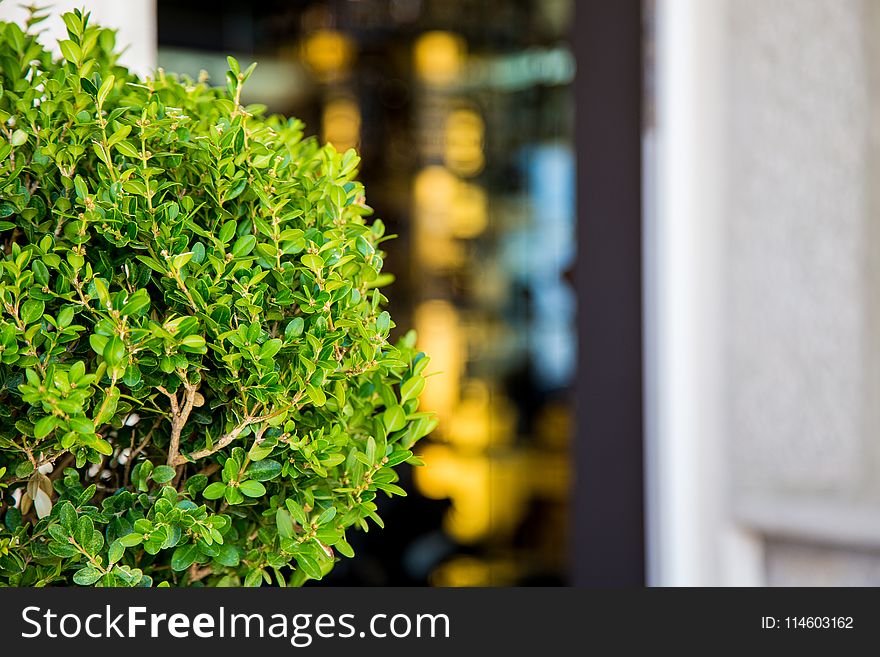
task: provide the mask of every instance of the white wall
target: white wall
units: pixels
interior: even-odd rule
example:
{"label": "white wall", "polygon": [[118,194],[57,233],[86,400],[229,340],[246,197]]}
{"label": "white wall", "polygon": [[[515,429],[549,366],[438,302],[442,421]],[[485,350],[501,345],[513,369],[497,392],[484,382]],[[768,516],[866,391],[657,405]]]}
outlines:
{"label": "white wall", "polygon": [[724,351],[724,201],[726,190],[726,0],[658,0],[656,7],[655,80],[656,128],[646,139],[647,182],[645,215],[646,405],[646,504],[648,512],[648,582],[656,586],[691,586],[760,583],[760,543],[734,525],[728,512],[728,471],[725,460],[725,411],[722,367]]}
{"label": "white wall", "polygon": [[[55,44],[57,40],[66,38],[66,30],[59,15],[75,8],[84,8],[91,13],[93,21],[118,30],[117,43],[119,47],[128,46],[128,50],[122,55],[120,62],[142,75],[151,73],[156,65],[157,42],[156,27],[156,11],[155,0],[51,0],[47,2],[37,2],[38,5],[51,5],[53,16],[39,25],[39,29],[45,32],[42,40],[44,44]],[[13,0],[0,1],[0,20],[12,21],[22,23],[28,14],[20,5],[28,3]]]}

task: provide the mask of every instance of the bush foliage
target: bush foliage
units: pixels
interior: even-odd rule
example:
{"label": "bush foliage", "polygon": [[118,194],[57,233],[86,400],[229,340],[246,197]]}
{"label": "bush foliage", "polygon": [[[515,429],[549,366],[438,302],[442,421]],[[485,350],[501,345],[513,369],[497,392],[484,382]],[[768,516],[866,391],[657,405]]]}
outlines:
{"label": "bush foliage", "polygon": [[117,64],[114,32],[88,23],[88,14],[64,14],[69,38],[59,42],[62,58],[57,59],[34,38],[41,17],[33,14],[26,27],[0,22],[0,433],[0,583],[15,586],[67,584],[110,586],[295,585],[324,576],[340,556],[353,556],[346,534],[378,523],[376,494],[403,495],[393,466],[419,462],[410,449],[437,421],[417,408],[428,359],[414,348],[414,334],[389,344],[393,322],[382,304],[384,224],[368,221],[363,186],[355,180],[358,157],[303,138],[303,124],[239,103],[242,86],[250,74],[230,58],[225,88],[164,73],[143,80]]}

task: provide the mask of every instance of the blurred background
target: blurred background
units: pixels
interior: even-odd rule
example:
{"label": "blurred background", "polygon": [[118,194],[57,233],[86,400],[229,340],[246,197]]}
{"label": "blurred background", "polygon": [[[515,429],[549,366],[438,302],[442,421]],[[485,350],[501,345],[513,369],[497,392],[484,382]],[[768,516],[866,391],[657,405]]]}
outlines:
{"label": "blurred background", "polygon": [[[637,56],[643,63],[642,141],[642,255],[631,266],[643,272],[644,400],[632,413],[644,416],[644,503],[631,520],[646,528],[635,571],[650,585],[880,585],[880,348],[880,263],[870,247],[878,238],[880,143],[880,4],[874,0],[643,0]],[[85,4],[132,46],[124,61],[144,73],[156,67],[222,81],[226,53],[259,64],[245,100],[303,118],[319,140],[359,149],[369,203],[398,237],[390,246],[392,312],[400,327],[415,327],[436,371],[421,403],[441,415],[440,429],[422,449],[428,467],[405,474],[410,498],[385,506],[388,529],[358,537],[359,558],[342,564],[331,578],[335,584],[467,585],[570,584],[573,562],[588,555],[568,551],[573,525],[571,436],[576,434],[572,386],[591,372],[575,372],[577,337],[572,269],[575,263],[574,26],[573,0],[356,0],[232,2],[192,0],[56,1],[57,7]],[[593,54],[613,52],[597,27]],[[604,97],[585,91],[578,102],[603,103]],[[3,16],[19,11],[7,2],[0,6]],[[584,3],[593,17],[602,3]]]}
{"label": "blurred background", "polygon": [[54,2],[56,8],[86,5],[97,20],[121,29],[118,42],[134,44],[122,61],[147,74],[156,67],[222,85],[230,53],[243,64],[259,63],[243,94],[243,102],[265,104],[270,112],[301,117],[309,133],[341,150],[358,149],[368,202],[397,239],[387,244],[386,269],[397,277],[387,290],[399,336],[414,327],[437,375],[429,379],[420,406],[438,413],[441,427],[419,448],[427,467],[402,471],[409,497],[379,504],[388,528],[354,535],[355,560],[343,560],[324,583],[347,585],[413,585],[468,586],[566,583],[570,476],[571,389],[575,374],[575,300],[567,275],[574,262],[573,56],[567,40],[574,4],[572,0],[479,2],[472,0],[172,0]]}

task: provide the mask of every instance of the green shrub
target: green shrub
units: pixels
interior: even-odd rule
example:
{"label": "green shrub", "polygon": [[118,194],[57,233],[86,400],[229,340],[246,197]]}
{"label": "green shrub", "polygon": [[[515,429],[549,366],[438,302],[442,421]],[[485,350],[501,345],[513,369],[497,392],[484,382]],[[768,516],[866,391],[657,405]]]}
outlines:
{"label": "green shrub", "polygon": [[250,74],[230,58],[225,89],[162,73],[142,80],[116,63],[114,32],[88,24],[88,14],[66,13],[69,39],[59,42],[63,58],[58,61],[34,39],[35,15],[25,29],[0,22],[0,306],[0,583],[19,586],[59,584],[104,585],[298,585],[326,574],[339,556],[354,556],[345,534],[382,522],[376,512],[377,494],[402,495],[393,466],[419,462],[410,449],[437,421],[417,409],[427,358],[415,350],[412,332],[394,346],[387,341],[394,324],[382,305],[384,227],[380,220],[367,223],[362,185],[354,179],[359,158],[304,138],[300,121],[264,115],[264,107],[239,105],[240,90]]}

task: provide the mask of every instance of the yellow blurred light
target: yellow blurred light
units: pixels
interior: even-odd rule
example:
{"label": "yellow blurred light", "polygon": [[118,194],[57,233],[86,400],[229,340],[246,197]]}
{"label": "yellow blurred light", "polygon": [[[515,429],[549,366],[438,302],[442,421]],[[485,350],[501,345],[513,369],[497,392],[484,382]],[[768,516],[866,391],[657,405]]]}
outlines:
{"label": "yellow blurred light", "polygon": [[451,229],[453,236],[460,239],[472,239],[483,233],[488,225],[488,198],[485,190],[477,185],[459,181],[453,203]]}
{"label": "yellow blurred light", "polygon": [[460,109],[450,113],[446,120],[444,161],[449,169],[460,176],[469,177],[478,174],[483,168],[485,163],[484,152],[484,139],[485,127],[482,117],[475,111],[468,109]]}
{"label": "yellow blurred light", "polygon": [[425,388],[420,399],[421,409],[437,412],[441,425],[450,418],[460,398],[460,380],[466,355],[464,340],[461,334],[459,316],[454,307],[446,301],[434,300],[420,304],[416,309],[414,315],[414,324],[418,335],[421,348],[431,355],[431,369],[440,373],[427,378]]}
{"label": "yellow blurred light", "polygon": [[431,585],[441,587],[474,587],[487,586],[492,583],[491,570],[486,562],[469,556],[459,556],[439,566],[431,574]]}
{"label": "yellow blurred light", "polygon": [[445,230],[445,217],[439,215],[445,215],[451,200],[456,192],[458,182],[458,178],[445,167],[438,165],[431,165],[421,170],[416,176],[414,184],[414,193],[417,210],[427,220],[432,219],[429,214],[432,210],[438,215],[440,219],[432,229],[439,232]]}
{"label": "yellow blurred light", "polygon": [[489,447],[509,444],[514,434],[516,417],[515,411],[504,397],[493,398],[487,382],[476,379],[468,379],[462,386],[461,400],[445,427],[449,442],[463,451],[476,452],[484,451]]}
{"label": "yellow blurred light", "polygon": [[360,140],[361,116],[358,104],[350,98],[338,98],[330,101],[324,106],[322,114],[322,138],[325,143],[331,143],[339,152],[343,152],[350,148],[356,148]]}
{"label": "yellow blurred light", "polygon": [[414,48],[415,67],[417,75],[427,83],[432,85],[443,86],[452,84],[460,75],[465,56],[466,48],[464,39],[456,34],[440,31],[431,31],[421,35],[416,42]]}
{"label": "yellow blurred light", "polygon": [[430,582],[432,586],[441,587],[467,587],[508,586],[513,584],[522,573],[522,564],[515,559],[505,558],[494,558],[490,559],[461,555],[439,565],[430,575]]}
{"label": "yellow blurred light", "polygon": [[471,239],[481,234],[488,226],[488,196],[482,187],[461,180],[446,167],[438,165],[431,165],[421,170],[415,177],[413,190],[416,246],[419,265],[436,269],[450,268],[462,265],[464,252],[454,239]]}
{"label": "yellow blurred light", "polygon": [[415,484],[422,494],[432,499],[450,499],[451,507],[444,519],[444,527],[451,537],[462,543],[473,543],[489,537],[498,538],[510,535],[516,528],[524,513],[526,503],[531,492],[528,463],[519,453],[508,451],[491,457],[484,454],[463,454],[448,445],[431,444],[424,447],[420,454],[427,467],[415,469]]}
{"label": "yellow blurred light", "polygon": [[469,393],[465,393],[466,397],[457,407],[449,422],[448,430],[449,442],[455,444],[463,449],[478,450],[486,449],[490,442],[490,434],[491,414],[487,387],[482,383],[475,383],[471,382],[467,387]]}
{"label": "yellow blurred light", "polygon": [[341,32],[328,29],[319,29],[308,35],[302,47],[302,55],[305,62],[319,78],[332,78],[340,75],[349,69],[354,58],[355,49],[352,40]]}
{"label": "yellow blurred light", "polygon": [[420,266],[436,269],[448,268],[458,266],[463,260],[463,253],[460,245],[454,242],[450,225],[452,200],[456,192],[457,178],[443,166],[433,165],[425,168],[416,175],[413,187],[416,254]]}
{"label": "yellow blurred light", "polygon": [[462,456],[446,445],[426,445],[420,454],[427,467],[415,469],[416,485],[425,496],[436,499],[451,499],[451,507],[444,520],[445,530],[455,539],[464,543],[476,542],[488,534],[491,526],[490,473],[489,460],[482,456]]}

